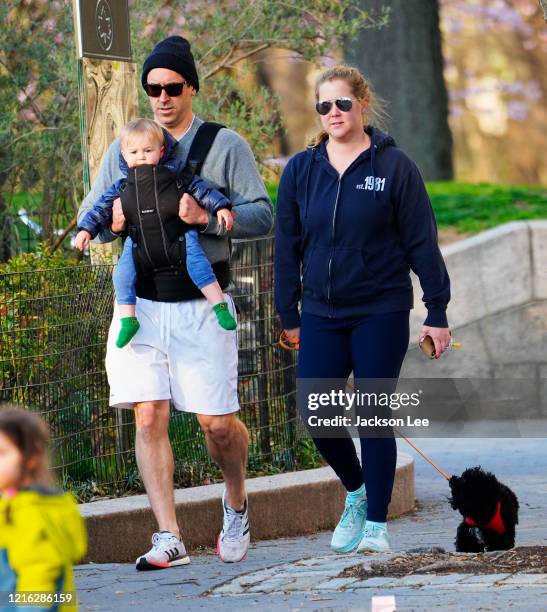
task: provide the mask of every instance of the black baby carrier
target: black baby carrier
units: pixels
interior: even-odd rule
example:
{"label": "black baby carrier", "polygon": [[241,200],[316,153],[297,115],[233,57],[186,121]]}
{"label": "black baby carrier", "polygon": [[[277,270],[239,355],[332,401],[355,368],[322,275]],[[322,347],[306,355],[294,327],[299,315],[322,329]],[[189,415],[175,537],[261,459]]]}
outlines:
{"label": "black baby carrier", "polygon": [[203,164],[218,132],[224,125],[205,121],[198,129],[191,146],[185,168],[176,178],[166,166],[144,165],[129,169],[127,178],[122,188],[120,197],[124,214],[127,221],[127,231],[133,242],[133,256],[137,272],[137,296],[160,301],[177,301],[202,295],[190,280],[186,268],[186,251],[184,234],[190,227],[179,218],[179,202],[195,175],[200,173]]}

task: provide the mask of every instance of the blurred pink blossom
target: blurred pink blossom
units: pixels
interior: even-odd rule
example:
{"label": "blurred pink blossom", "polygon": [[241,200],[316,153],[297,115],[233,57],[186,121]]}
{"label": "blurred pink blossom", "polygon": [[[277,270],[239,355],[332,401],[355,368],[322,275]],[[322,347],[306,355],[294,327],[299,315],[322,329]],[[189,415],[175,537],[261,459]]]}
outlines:
{"label": "blurred pink blossom", "polygon": [[516,0],[490,0],[486,2],[479,0],[466,0],[462,1],[442,0],[441,5],[441,15],[448,33],[459,32],[458,25],[458,19],[464,27],[460,16],[469,16],[473,18],[470,22],[479,32],[485,32],[492,29],[500,29],[504,31],[510,31],[515,30],[529,37],[534,33],[532,28],[523,18],[533,15],[535,11],[529,2],[517,3],[519,7],[512,6]]}
{"label": "blurred pink blossom", "polygon": [[329,68],[337,64],[338,63],[336,59],[336,58],[333,57],[328,55],[325,55],[320,58],[321,65],[327,68]]}
{"label": "blurred pink blossom", "polygon": [[462,31],[464,27],[463,19],[455,17],[447,17],[446,21],[446,25],[449,32],[454,33],[458,33]]}
{"label": "blurred pink blossom", "polygon": [[459,117],[463,115],[464,113],[463,107],[459,105],[451,105],[449,109],[449,115],[452,117]]}
{"label": "blurred pink blossom", "polygon": [[166,20],[170,18],[172,14],[174,8],[167,6],[162,8],[157,12],[157,17],[160,19]]}
{"label": "blurred pink blossom", "polygon": [[53,32],[56,28],[56,20],[52,18],[48,18],[48,19],[44,21],[43,25],[45,30],[48,32]]}
{"label": "blurred pink blossom", "polygon": [[17,94],[17,99],[21,104],[25,102],[28,98],[32,98],[35,94],[37,90],[37,82],[34,80],[28,83],[24,89],[20,90]]}
{"label": "blurred pink blossom", "polygon": [[530,17],[534,15],[539,8],[537,0],[513,0],[513,3],[517,6],[519,11],[526,17]]}
{"label": "blurred pink blossom", "polygon": [[542,97],[542,90],[539,82],[535,81],[529,81],[525,86],[524,93],[525,97],[531,102],[535,102],[539,101]]}
{"label": "blurred pink blossom", "polygon": [[263,163],[269,167],[273,168],[277,168],[284,169],[287,164],[289,160],[289,156],[283,156],[279,157],[264,158]]}
{"label": "blurred pink blossom", "polygon": [[147,37],[154,33],[155,33],[158,28],[158,27],[157,23],[153,22],[151,22],[146,25],[143,29],[142,33],[142,37],[146,38]]}
{"label": "blurred pink blossom", "polygon": [[28,108],[25,108],[20,111],[20,115],[23,120],[35,123],[38,122],[38,119],[35,112],[32,108],[26,107]]}
{"label": "blurred pink blossom", "polygon": [[507,113],[510,118],[516,121],[524,121],[528,116],[529,107],[527,103],[522,101],[518,101],[514,100],[507,103]]}
{"label": "blurred pink blossom", "polygon": [[293,52],[290,52],[287,58],[290,63],[297,63],[301,61],[302,59],[302,54],[295,51],[291,51]]}

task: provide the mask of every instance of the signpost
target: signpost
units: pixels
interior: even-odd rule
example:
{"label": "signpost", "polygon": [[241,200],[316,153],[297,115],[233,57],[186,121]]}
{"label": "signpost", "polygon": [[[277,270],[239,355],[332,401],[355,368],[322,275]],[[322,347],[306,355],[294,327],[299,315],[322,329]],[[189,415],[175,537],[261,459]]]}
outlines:
{"label": "signpost", "polygon": [[[82,144],[84,191],[87,195],[96,176],[105,152],[120,130],[129,121],[137,117],[137,96],[136,65],[132,62],[128,0],[73,0],[76,43],[78,58],[78,74],[80,109],[80,128]],[[116,457],[123,462],[124,452],[131,444],[128,424],[131,419],[130,411],[118,409],[116,422],[118,451]],[[90,244],[92,264],[115,263],[120,251],[120,239],[106,244]]]}
{"label": "signpost", "polygon": [[[87,194],[99,169],[101,161],[108,147],[125,123],[137,116],[137,94],[136,65],[132,62],[128,0],[73,0],[76,41],[78,57],[78,74],[80,105],[80,123],[82,143],[84,190]],[[119,251],[118,241],[102,245],[91,244],[92,263],[98,263],[115,259]]]}

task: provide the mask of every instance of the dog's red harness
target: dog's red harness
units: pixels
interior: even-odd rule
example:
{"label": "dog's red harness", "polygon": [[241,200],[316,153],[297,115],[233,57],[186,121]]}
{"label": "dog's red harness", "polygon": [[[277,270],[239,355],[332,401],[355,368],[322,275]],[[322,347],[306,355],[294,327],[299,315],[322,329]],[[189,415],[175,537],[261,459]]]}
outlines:
{"label": "dog's red harness", "polygon": [[501,515],[501,501],[498,501],[497,506],[496,512],[487,524],[483,526],[482,525],[478,525],[469,517],[464,517],[464,522],[473,527],[478,527],[491,530],[499,534],[505,533],[506,529],[503,522]]}

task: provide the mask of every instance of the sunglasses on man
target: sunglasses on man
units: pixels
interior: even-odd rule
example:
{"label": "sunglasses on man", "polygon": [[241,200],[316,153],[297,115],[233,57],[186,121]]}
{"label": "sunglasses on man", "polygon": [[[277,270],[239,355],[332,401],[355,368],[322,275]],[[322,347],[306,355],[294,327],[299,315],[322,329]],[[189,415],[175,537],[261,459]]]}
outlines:
{"label": "sunglasses on man", "polygon": [[151,83],[147,83],[144,85],[144,89],[147,95],[150,97],[156,98],[161,96],[162,90],[165,90],[166,94],[170,97],[177,97],[181,95],[184,87],[187,84],[184,82],[178,82],[174,83],[170,83],[163,85]]}
{"label": "sunglasses on man", "polygon": [[334,103],[341,112],[347,112],[351,110],[353,103],[352,99],[348,97],[342,97],[331,101],[332,100],[318,101],[316,104],[316,111],[321,115],[327,115],[331,110]]}

